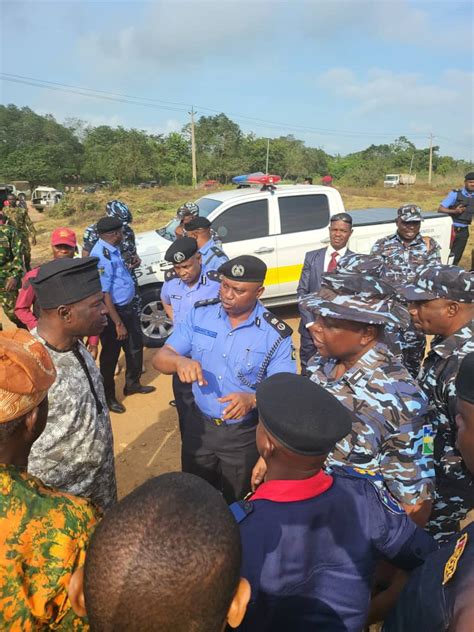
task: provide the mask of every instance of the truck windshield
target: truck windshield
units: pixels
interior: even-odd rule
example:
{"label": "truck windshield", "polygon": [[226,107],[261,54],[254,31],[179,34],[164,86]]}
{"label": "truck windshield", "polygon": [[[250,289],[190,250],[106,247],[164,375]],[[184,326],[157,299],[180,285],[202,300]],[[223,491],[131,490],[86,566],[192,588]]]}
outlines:
{"label": "truck windshield", "polygon": [[[222,204],[222,201],[207,197],[202,197],[195,202],[199,207],[199,216],[206,217],[215,209]],[[173,242],[175,238],[175,230],[179,223],[179,222],[175,217],[163,228],[158,229],[158,234],[166,239]]]}
{"label": "truck windshield", "polygon": [[398,175],[387,175],[385,179],[387,181],[396,181],[398,179]]}

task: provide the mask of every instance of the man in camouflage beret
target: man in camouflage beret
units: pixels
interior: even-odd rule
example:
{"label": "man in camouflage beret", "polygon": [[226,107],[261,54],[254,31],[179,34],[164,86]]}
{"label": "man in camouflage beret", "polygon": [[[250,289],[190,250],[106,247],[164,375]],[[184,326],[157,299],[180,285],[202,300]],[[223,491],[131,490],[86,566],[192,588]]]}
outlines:
{"label": "man in camouflage beret", "polygon": [[17,329],[0,333],[0,482],[1,496],[0,507],[0,630],[88,630],[87,621],[76,616],[67,595],[67,587],[73,571],[84,564],[87,543],[100,516],[88,500],[72,496],[46,486],[37,478],[27,472],[30,449],[45,429],[48,413],[48,390],[56,380],[56,371],[51,357],[43,344],[24,330]]}
{"label": "man in camouflage beret", "polygon": [[419,381],[431,404],[430,420],[434,433],[434,461],[436,477],[436,489],[431,517],[428,526],[431,533],[442,542],[458,531],[460,522],[474,506],[474,478],[468,471],[456,446],[456,388],[455,381],[462,359],[474,349],[474,273],[455,266],[440,265],[428,268],[421,273],[413,283],[400,290],[409,304],[409,309],[416,327],[425,334],[434,335],[430,351],[425,360],[419,377]]}
{"label": "man in camouflage beret", "polygon": [[[440,263],[440,246],[433,238],[420,235],[421,223],[423,219],[421,208],[413,204],[408,204],[398,208],[396,221],[397,233],[378,240],[374,245],[371,251],[371,255],[376,255],[382,258],[385,264],[382,278],[388,281],[397,288],[407,282],[412,282],[416,275],[426,266]],[[400,333],[400,341],[404,364],[415,379],[419,371],[424,354],[426,343],[425,336],[410,322],[408,327]]]}

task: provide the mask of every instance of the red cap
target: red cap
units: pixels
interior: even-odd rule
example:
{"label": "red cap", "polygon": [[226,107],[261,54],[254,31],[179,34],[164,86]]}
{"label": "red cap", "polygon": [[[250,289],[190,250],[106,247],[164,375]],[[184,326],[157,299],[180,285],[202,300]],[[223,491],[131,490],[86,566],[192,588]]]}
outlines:
{"label": "red cap", "polygon": [[8,207],[10,206],[10,202],[7,200],[6,200],[3,202],[3,206]]}
{"label": "red cap", "polygon": [[51,237],[51,245],[55,246],[64,244],[74,248],[77,246],[76,233],[70,229],[66,228],[57,228],[52,232]]}

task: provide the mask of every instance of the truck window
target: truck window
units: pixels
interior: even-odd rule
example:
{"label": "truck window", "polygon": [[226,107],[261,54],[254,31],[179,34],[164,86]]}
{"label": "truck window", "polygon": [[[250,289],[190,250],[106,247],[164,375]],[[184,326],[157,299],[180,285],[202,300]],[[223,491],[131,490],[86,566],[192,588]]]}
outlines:
{"label": "truck window", "polygon": [[281,234],[286,234],[324,228],[329,224],[329,205],[327,196],[323,194],[312,195],[286,196],[279,198],[280,219],[281,227]]}
{"label": "truck window", "polygon": [[268,204],[267,200],[257,200],[236,205],[224,212],[212,222],[212,227],[220,237],[223,243],[235,242],[239,241],[265,237],[269,235],[268,210]]}

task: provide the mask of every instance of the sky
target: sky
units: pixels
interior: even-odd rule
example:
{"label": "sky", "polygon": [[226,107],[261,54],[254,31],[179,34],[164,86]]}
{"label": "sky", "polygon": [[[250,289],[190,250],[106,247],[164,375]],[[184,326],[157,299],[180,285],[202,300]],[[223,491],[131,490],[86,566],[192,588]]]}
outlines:
{"label": "sky", "polygon": [[[178,132],[187,121],[192,106],[200,117],[224,112],[246,131],[270,138],[290,134],[332,154],[346,154],[374,144],[389,143],[404,134],[419,147],[428,147],[431,132],[442,154],[473,161],[474,150],[474,2],[461,0],[291,0],[148,1],[122,0],[107,1],[63,0],[59,2],[0,0],[1,43],[0,48],[0,102],[27,106],[40,113],[52,113],[57,119],[80,118],[91,124],[131,127],[158,133]],[[38,81],[56,83],[55,90],[38,86]]]}

